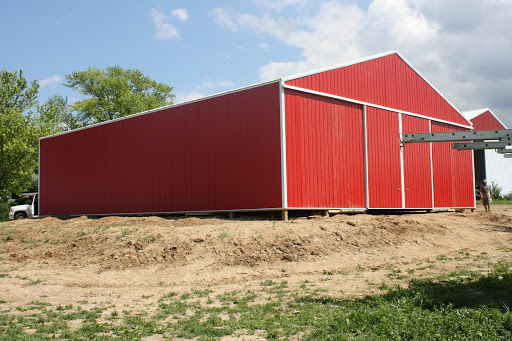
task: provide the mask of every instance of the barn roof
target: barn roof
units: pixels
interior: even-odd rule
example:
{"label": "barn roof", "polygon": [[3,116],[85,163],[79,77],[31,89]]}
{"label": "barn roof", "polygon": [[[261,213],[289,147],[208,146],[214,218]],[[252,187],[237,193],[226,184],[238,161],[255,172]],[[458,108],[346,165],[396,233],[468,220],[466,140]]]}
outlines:
{"label": "barn roof", "polygon": [[[471,128],[472,123],[436,88],[396,50],[386,52],[326,67],[298,74],[279,78],[234,89],[218,93],[195,99],[169,105],[152,109],[142,112],[114,119],[89,125],[84,127],[47,136],[40,138],[40,140],[95,127],[147,114],[192,103],[206,100],[225,95],[258,87],[277,82],[286,82],[318,74],[324,72],[339,69],[366,62],[392,55],[396,55],[434,90],[449,106],[453,108],[458,115],[468,124],[467,128]],[[453,122],[456,125],[466,126],[464,125]]]}

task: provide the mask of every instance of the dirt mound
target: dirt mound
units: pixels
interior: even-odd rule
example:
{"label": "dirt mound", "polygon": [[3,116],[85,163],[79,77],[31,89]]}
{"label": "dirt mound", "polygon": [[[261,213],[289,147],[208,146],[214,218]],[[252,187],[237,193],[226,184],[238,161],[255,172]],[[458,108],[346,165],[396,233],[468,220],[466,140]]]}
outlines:
{"label": "dirt mound", "polygon": [[[240,221],[216,218],[173,218],[152,216],[146,217],[110,217],[92,218],[84,216],[65,220],[54,218],[0,223],[0,237],[3,242],[0,246],[0,256],[18,261],[37,260],[49,263],[80,265],[97,264],[102,270],[141,267],[152,264],[165,264],[171,267],[206,259],[216,264],[252,266],[265,262],[298,262],[355,249],[376,249],[407,244],[425,244],[448,233],[447,226],[457,213],[438,213],[433,214],[381,215],[337,215],[330,218],[311,219],[301,218],[290,222],[274,221]],[[496,214],[491,216],[458,214],[459,223],[464,223],[477,217],[482,220],[510,225],[510,215]]]}
{"label": "dirt mound", "polygon": [[288,222],[269,220],[240,215],[231,220],[209,216],[183,217],[136,216],[132,217],[79,217],[71,219],[50,218],[0,223],[0,301],[8,302],[4,308],[15,311],[18,306],[41,300],[55,305],[116,306],[119,312],[136,308],[151,311],[159,305],[159,297],[172,293],[186,294],[192,292],[214,291],[216,295],[246,290],[259,290],[268,283],[283,283],[295,289],[306,288],[334,296],[359,297],[376,293],[385,285],[406,285],[409,279],[436,276],[464,269],[486,273],[491,269],[491,264],[510,261],[512,246],[512,206],[495,205],[492,214],[485,214],[481,207],[477,211],[383,215],[371,214],[337,215],[329,218],[313,217],[295,218]]}

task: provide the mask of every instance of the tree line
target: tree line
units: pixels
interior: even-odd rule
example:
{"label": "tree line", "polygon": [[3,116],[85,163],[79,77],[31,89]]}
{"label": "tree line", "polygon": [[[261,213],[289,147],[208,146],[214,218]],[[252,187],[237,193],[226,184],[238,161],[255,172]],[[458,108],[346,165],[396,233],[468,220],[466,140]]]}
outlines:
{"label": "tree line", "polygon": [[172,87],[149,78],[138,69],[124,69],[118,66],[113,66],[105,69],[92,68],[82,71],[75,71],[65,77],[66,81],[64,85],[77,91],[84,98],[72,103],[60,95],[54,95],[41,105],[38,100],[39,82],[35,80],[29,83],[24,76],[22,70],[12,72],[4,69],[0,74],[0,205],[5,208],[8,199],[29,189],[32,185],[32,175],[37,172],[39,148],[39,138],[58,133],[168,105],[173,104]]}

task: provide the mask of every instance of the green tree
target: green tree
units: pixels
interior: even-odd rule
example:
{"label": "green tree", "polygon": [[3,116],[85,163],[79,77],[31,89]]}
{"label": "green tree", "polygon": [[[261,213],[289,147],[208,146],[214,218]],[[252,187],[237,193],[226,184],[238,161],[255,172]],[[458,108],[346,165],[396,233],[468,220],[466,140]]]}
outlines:
{"label": "green tree", "polygon": [[86,124],[101,122],[172,104],[173,94],[171,94],[173,88],[169,86],[151,79],[138,70],[126,70],[118,66],[113,66],[105,69],[91,68],[85,71],[76,71],[66,77],[67,82],[66,86],[77,90],[82,94],[90,97],[78,101],[70,106],[78,112],[81,120]]}
{"label": "green tree", "polygon": [[38,119],[41,132],[41,136],[45,136],[78,128],[82,126],[77,117],[73,115],[71,108],[66,99],[59,95],[55,95],[50,98],[42,105],[38,107],[38,111],[39,115]]}
{"label": "green tree", "polygon": [[491,183],[491,191],[493,199],[498,200],[496,199],[500,199],[501,196],[502,186],[501,186],[493,181]]}
{"label": "green tree", "polygon": [[39,85],[36,80],[29,85],[27,81],[23,76],[22,71],[14,72],[3,70],[0,74],[0,202],[8,199],[12,193],[19,193],[31,185],[31,179],[38,162],[38,139],[41,133],[39,124],[30,110],[36,105]]}

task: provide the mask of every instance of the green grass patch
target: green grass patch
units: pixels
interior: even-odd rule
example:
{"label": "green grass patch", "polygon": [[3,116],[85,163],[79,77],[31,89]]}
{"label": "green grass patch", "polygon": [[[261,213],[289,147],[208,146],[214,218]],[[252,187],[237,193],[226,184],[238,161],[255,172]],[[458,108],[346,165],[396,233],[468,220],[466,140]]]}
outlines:
{"label": "green grass patch", "polygon": [[[268,340],[446,340],[512,340],[512,316],[510,309],[512,302],[512,262],[503,262],[492,265],[488,272],[483,273],[461,269],[435,278],[409,280],[408,289],[382,284],[383,294],[352,300],[329,296],[320,290],[309,291],[290,289],[287,281],[262,281],[257,290],[238,290],[215,295],[207,288],[180,295],[172,292],[161,297],[155,312],[137,311],[113,311],[104,307],[87,309],[71,305],[53,307],[46,302],[34,301],[13,311],[0,309],[0,340],[141,340],[153,335],[159,335],[164,339],[177,339],[217,340],[225,336],[258,335]],[[208,297],[207,304],[201,303],[200,297]],[[392,273],[401,274],[395,269],[388,269]]]}

